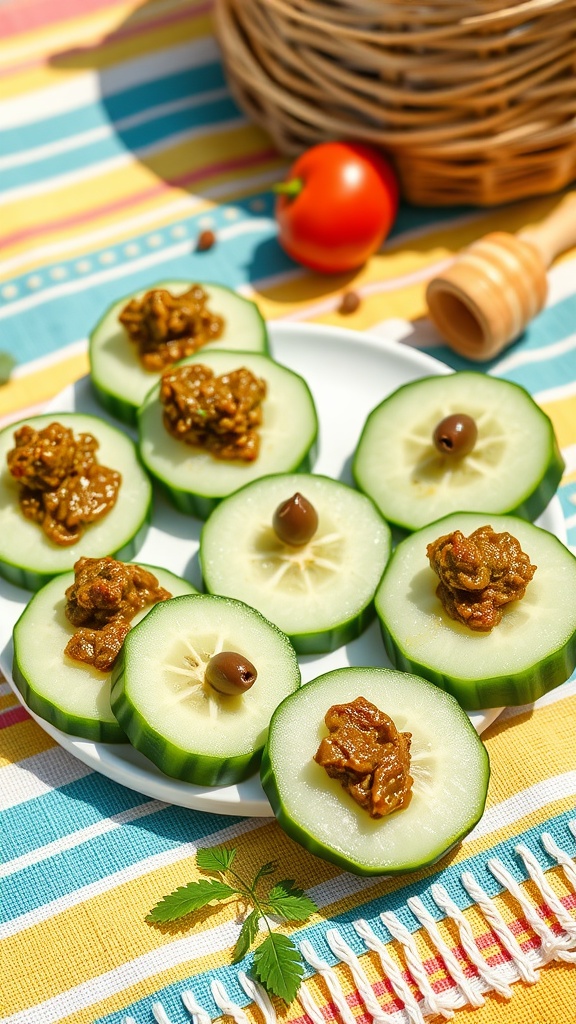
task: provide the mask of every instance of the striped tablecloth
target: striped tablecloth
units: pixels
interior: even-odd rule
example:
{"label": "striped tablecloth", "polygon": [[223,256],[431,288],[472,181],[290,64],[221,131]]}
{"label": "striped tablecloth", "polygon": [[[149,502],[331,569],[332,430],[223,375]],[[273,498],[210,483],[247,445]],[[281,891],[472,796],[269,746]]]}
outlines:
{"label": "striped tablecloth", "polygon": [[[420,1022],[438,1013],[477,1024],[567,1024],[576,1020],[576,895],[574,801],[576,789],[576,681],[572,679],[533,706],[506,710],[484,736],[493,767],[487,810],[480,824],[448,859],[420,874],[390,880],[357,878],[312,857],[285,837],[273,819],[213,815],[162,804],[108,780],[65,752],[21,709],[6,682],[0,682],[0,749],[2,1020],[11,1024],[151,1024],[182,1024],[229,1015],[239,1024],[283,1021]],[[237,110],[226,87],[213,34],[210,3],[199,0],[155,0],[140,5],[116,0],[3,0],[0,10],[0,348],[14,354],[18,364],[9,382],[0,388],[1,424],[37,409],[87,370],[86,334],[113,299],[164,277],[218,280],[255,299],[267,320],[309,320],[371,331],[430,352],[453,367],[464,366],[437,338],[424,317],[424,281],[462,245],[494,228],[513,230],[542,217],[556,201],[550,197],[495,210],[402,208],[388,244],[350,281],[318,278],[291,263],[277,244],[270,187],[287,169],[264,135]],[[271,859],[314,898],[320,911],[303,925],[286,929],[302,947],[308,978],[291,1005],[268,1001],[250,979],[250,959],[232,968],[231,951],[240,929],[236,908],[224,907],[199,916],[195,925],[161,930],[144,922],[151,905],[173,888],[199,877],[194,851],[222,843],[235,847],[246,872]],[[576,251],[553,267],[548,305],[519,342],[484,370],[526,386],[554,422],[567,467],[559,493],[570,546],[576,547]],[[358,311],[345,317],[336,311],[344,284],[362,295]],[[206,253],[195,252],[196,237],[205,227],[216,231],[217,245]]]}

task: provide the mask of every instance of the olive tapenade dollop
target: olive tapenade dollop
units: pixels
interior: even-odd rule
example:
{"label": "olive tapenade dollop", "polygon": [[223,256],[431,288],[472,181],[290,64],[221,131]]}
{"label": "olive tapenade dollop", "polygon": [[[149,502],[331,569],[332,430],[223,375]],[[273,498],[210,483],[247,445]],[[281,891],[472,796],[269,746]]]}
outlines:
{"label": "olive tapenade dollop", "polygon": [[73,659],[88,664],[102,671],[109,671],[113,666],[128,632],[134,615],[148,605],[169,599],[172,595],[159,585],[157,578],[149,571],[137,565],[123,563],[110,557],[96,558],[81,557],[74,565],[75,581],[65,592],[66,599],[65,614],[69,621],[78,628],[67,644],[64,654]]}
{"label": "olive tapenade dollop", "polygon": [[160,371],[181,359],[192,354],[205,344],[221,337],[225,326],[224,318],[210,311],[207,307],[208,295],[200,285],[194,283],[185,293],[175,296],[166,289],[151,289],[140,298],[130,299],[118,318],[132,341],[137,345],[138,355],[144,368],[150,371]]}
{"label": "olive tapenade dollop", "polygon": [[265,381],[257,377],[244,367],[216,377],[213,370],[203,364],[188,364],[163,373],[160,386],[160,400],[163,406],[163,420],[166,428],[172,436],[190,445],[203,448],[217,459],[253,461],[258,457],[260,442],[258,428],[262,421],[262,403],[267,389]]}
{"label": "olive tapenade dollop", "polygon": [[82,433],[75,437],[72,430],[55,421],[39,431],[28,425],[23,425],[14,434],[15,446],[7,455],[9,472],[20,485],[20,508],[26,518],[39,524],[48,538],[59,546],[68,546],[77,542],[83,534],[86,525],[100,520],[116,503],[121,480],[119,472],[99,464],[96,457],[99,442],[90,434]]}
{"label": "olive tapenade dollop", "polygon": [[427,546],[427,554],[432,568],[440,579],[436,593],[448,615],[473,630],[488,632],[502,620],[504,606],[523,597],[537,567],[531,564],[529,556],[523,552],[518,540],[508,532],[495,533],[490,525],[485,525],[466,537],[459,531],[443,536]]}
{"label": "olive tapenade dollop", "polygon": [[331,706],[325,717],[325,723],[331,734],[322,740],[313,759],[326,770],[331,778],[337,779],[354,800],[374,818],[379,818],[405,807],[410,802],[413,780],[409,773],[411,733],[398,731],[392,719],[362,696],[349,703]]}

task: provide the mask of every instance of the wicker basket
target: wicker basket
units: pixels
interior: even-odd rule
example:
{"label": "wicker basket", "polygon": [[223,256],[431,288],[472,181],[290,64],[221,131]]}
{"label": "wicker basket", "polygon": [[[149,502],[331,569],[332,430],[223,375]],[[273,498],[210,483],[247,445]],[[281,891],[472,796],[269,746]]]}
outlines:
{"label": "wicker basket", "polygon": [[447,205],[462,203],[489,205],[558,190],[576,177],[576,0],[527,0],[502,7],[498,0],[429,0],[428,4],[406,0],[215,0],[215,23],[229,80],[237,101],[255,121],[265,128],[282,153],[292,155],[319,141],[336,138],[363,140],[386,148],[395,158],[405,197],[416,204]]}

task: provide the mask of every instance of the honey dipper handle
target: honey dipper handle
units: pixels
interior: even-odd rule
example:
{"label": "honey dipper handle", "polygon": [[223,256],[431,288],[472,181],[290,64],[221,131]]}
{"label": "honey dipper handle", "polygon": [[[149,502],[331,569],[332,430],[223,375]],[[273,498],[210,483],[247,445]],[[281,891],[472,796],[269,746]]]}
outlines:
{"label": "honey dipper handle", "polygon": [[566,194],[550,215],[538,224],[526,228],[518,232],[518,238],[531,244],[536,248],[543,258],[545,266],[549,267],[555,257],[576,244],[576,190]]}

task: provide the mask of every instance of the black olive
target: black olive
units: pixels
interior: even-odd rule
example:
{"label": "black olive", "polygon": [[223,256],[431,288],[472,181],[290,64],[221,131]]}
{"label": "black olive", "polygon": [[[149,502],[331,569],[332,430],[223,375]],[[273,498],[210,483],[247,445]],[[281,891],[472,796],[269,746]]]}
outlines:
{"label": "black olive", "polygon": [[250,661],[238,653],[230,651],[223,651],[211,657],[205,668],[205,681],[218,692],[227,695],[239,695],[247,691],[255,683],[257,676],[257,671]]}
{"label": "black olive", "polygon": [[272,524],[275,532],[279,539],[285,543],[294,546],[302,546],[309,542],[316,532],[318,525],[318,515],[313,505],[297,491],[291,498],[279,505],[274,514]]}
{"label": "black olive", "polygon": [[470,453],[473,449],[476,443],[478,433],[475,421],[465,413],[455,413],[446,417],[436,426],[433,436],[433,442],[438,451],[445,455],[450,455],[461,457]]}

